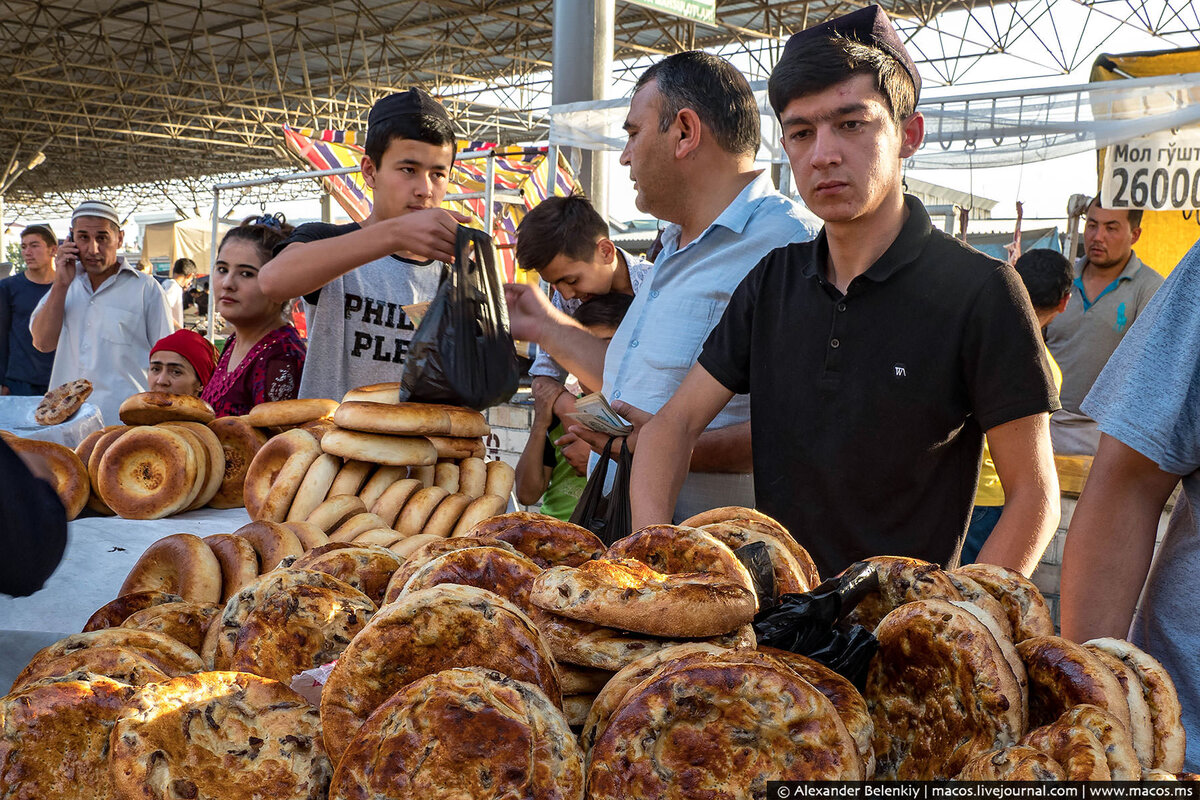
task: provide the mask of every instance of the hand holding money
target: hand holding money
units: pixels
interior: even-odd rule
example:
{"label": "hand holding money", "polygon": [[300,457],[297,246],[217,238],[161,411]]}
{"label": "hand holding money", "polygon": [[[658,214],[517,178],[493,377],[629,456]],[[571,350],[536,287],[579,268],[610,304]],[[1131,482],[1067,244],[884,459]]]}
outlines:
{"label": "hand holding money", "polygon": [[569,415],[572,419],[592,430],[607,436],[626,436],[634,432],[634,427],[614,411],[602,393],[596,392],[577,399],[576,404],[576,411]]}

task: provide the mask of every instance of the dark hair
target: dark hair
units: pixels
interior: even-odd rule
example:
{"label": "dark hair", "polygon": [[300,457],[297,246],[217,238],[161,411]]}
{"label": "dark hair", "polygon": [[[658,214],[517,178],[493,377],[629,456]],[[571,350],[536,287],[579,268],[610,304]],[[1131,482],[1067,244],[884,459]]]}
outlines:
{"label": "dark hair", "polygon": [[562,254],[575,261],[590,261],[597,242],[609,235],[608,225],[583,194],[575,193],[569,196],[556,196],[547,198],[530,210],[520,222],[517,229],[516,258],[520,268],[540,272],[555,258]]}
{"label": "dark hair", "polygon": [[815,41],[780,61],[771,73],[768,83],[769,101],[777,116],[796,98],[816,94],[858,75],[873,75],[876,88],[884,97],[897,124],[915,112],[916,90],[912,79],[897,59],[880,48],[836,35]]}
{"label": "dark hair", "polygon": [[397,139],[407,139],[437,146],[451,145],[452,163],[457,153],[457,142],[452,128],[446,120],[426,114],[411,114],[389,117],[369,127],[364,147],[364,152],[376,166],[380,166],[384,155],[391,143]]}
{"label": "dark hair", "polygon": [[48,247],[57,247],[58,241],[50,227],[48,225],[34,224],[24,228],[20,234],[20,238],[30,235],[36,235],[42,238]]}
{"label": "dark hair", "polygon": [[1037,310],[1047,310],[1058,306],[1064,298],[1070,293],[1074,278],[1073,268],[1069,260],[1061,253],[1048,249],[1031,249],[1018,258],[1014,266],[1021,278],[1029,294],[1033,307]]}
{"label": "dark hair", "polygon": [[654,64],[638,78],[635,93],[651,81],[655,82],[661,98],[659,130],[666,132],[682,108],[691,108],[702,123],[711,130],[718,145],[728,153],[740,155],[757,153],[761,140],[761,125],[757,103],[744,75],[723,58],[695,50],[674,54]]}
{"label": "dark hair", "polygon": [[248,241],[255,245],[264,264],[273,257],[275,248],[289,237],[294,227],[288,224],[282,212],[274,214],[248,217],[237,227],[230,229],[222,239],[218,252],[232,239]]}
{"label": "dark hair", "polygon": [[198,271],[197,266],[193,260],[189,258],[180,258],[175,261],[172,268],[171,276],[188,276],[195,275]]}
{"label": "dark hair", "polygon": [[[1143,219],[1144,209],[1131,209],[1126,209],[1127,217],[1131,230],[1140,227]],[[1089,211],[1093,207],[1104,209],[1106,208],[1102,205],[1100,194],[1096,194],[1089,203],[1088,207]]]}
{"label": "dark hair", "polygon": [[599,326],[617,328],[621,322],[633,301],[633,296],[615,292],[611,292],[607,294],[595,296],[581,303],[572,316],[579,324],[589,328]]}

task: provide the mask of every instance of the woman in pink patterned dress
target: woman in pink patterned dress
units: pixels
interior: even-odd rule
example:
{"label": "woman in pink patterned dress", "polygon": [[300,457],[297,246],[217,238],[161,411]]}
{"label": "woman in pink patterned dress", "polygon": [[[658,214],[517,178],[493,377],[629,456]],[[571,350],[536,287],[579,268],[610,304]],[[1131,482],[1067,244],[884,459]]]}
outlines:
{"label": "woman in pink patterned dress", "polygon": [[258,269],[270,258],[274,247],[288,236],[292,229],[279,214],[250,218],[228,232],[222,241],[212,278],[216,309],[234,328],[235,332],[226,343],[215,372],[202,393],[202,398],[212,405],[218,417],[246,414],[257,403],[297,398],[306,352],[304,342],[285,316],[285,306],[264,296],[258,286]]}

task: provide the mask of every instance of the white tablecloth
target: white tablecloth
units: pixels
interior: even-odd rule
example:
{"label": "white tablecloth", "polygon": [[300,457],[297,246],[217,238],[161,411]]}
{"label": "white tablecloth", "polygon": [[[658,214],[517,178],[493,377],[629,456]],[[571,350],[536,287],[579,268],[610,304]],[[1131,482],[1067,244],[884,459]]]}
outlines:
{"label": "white tablecloth", "polygon": [[53,426],[41,426],[34,420],[34,413],[42,398],[38,396],[0,396],[0,430],[6,430],[19,437],[54,442],[74,449],[91,433],[101,429],[104,425],[100,409],[86,401],[68,420]]}
{"label": "white tablecloth", "polygon": [[181,532],[205,536],[217,533],[231,533],[250,521],[244,508],[218,510],[205,508],[161,520],[126,520],[114,517],[87,517],[74,520],[68,526],[68,541],[62,562],[40,591],[28,597],[16,598],[0,595],[0,693],[5,691],[36,650],[71,633],[79,632],[93,612],[116,597],[129,571],[147,547],[159,538]]}

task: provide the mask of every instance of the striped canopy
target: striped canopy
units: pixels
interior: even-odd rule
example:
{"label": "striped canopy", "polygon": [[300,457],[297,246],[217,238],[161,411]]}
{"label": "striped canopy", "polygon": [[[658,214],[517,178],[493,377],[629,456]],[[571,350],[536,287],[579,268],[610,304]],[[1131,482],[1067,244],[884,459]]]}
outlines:
{"label": "striped canopy", "polygon": [[[458,142],[458,153],[486,150],[495,161],[495,189],[520,191],[523,203],[494,202],[492,237],[507,280],[516,280],[515,229],[526,212],[551,194],[565,195],[580,188],[570,167],[560,153],[551,189],[547,147],[496,147],[492,142]],[[355,131],[321,130],[285,126],[283,132],[288,149],[307,164],[318,170],[358,166],[363,154],[362,137]],[[326,188],[353,220],[360,221],[368,216],[372,207],[372,190],[364,184],[361,172],[322,178]],[[487,163],[485,158],[455,161],[447,194],[482,193],[486,184]],[[481,228],[485,210],[484,198],[444,202],[446,207],[469,214]]]}

